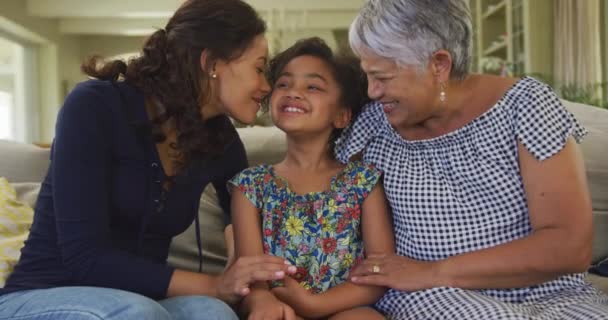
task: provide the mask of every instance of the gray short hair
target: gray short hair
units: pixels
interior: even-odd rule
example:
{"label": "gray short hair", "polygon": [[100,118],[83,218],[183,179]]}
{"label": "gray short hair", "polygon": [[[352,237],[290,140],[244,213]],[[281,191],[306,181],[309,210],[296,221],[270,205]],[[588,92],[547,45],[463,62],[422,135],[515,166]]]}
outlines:
{"label": "gray short hair", "polygon": [[472,32],[471,17],[467,0],[368,0],[363,7],[351,25],[349,32],[349,42],[354,52],[359,55],[367,51],[382,57],[392,59],[399,65],[413,65],[424,68],[435,51],[442,49],[447,50],[452,56],[453,61],[451,78],[463,79],[468,73],[471,59],[471,36]]}

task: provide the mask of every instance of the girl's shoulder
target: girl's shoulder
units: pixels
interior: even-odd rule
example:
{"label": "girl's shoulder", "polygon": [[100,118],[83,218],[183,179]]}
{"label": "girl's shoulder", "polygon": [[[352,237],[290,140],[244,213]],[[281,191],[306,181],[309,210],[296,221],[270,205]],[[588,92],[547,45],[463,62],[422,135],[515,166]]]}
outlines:
{"label": "girl's shoulder", "polygon": [[243,179],[254,180],[265,177],[266,176],[271,174],[270,170],[271,166],[267,164],[262,164],[250,167],[249,167],[243,170],[239,173],[237,175],[234,179]]}
{"label": "girl's shoulder", "polygon": [[341,175],[340,181],[345,187],[350,188],[360,189],[366,193],[372,190],[382,176],[382,172],[373,164],[364,161],[354,160],[347,163]]}
{"label": "girl's shoulder", "polygon": [[372,163],[361,160],[350,160],[346,165],[343,171],[347,174],[352,175],[356,175],[361,173],[380,174],[382,172]]}

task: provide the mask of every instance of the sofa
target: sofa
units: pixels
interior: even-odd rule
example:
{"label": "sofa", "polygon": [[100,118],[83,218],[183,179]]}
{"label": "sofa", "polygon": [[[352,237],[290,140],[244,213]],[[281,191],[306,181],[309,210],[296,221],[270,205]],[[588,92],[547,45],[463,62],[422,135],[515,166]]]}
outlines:
{"label": "sofa", "polygon": [[[593,259],[594,263],[608,257],[608,149],[608,111],[591,106],[563,101],[566,106],[588,130],[589,134],[581,146],[586,166],[587,175],[591,193],[594,213],[594,228]],[[34,207],[40,184],[47,170],[49,162],[49,149],[36,146],[5,141],[0,141],[0,177],[5,177],[16,191],[17,199]],[[203,271],[211,273],[221,272],[226,262],[226,247],[223,234],[223,218],[213,186],[209,185],[201,196],[199,212],[203,252]],[[285,135],[275,127],[248,127],[237,129],[245,145],[250,165],[262,163],[275,163],[281,160],[286,148]],[[196,271],[198,267],[198,253],[194,225],[175,238],[171,245],[169,263],[176,267]],[[588,274],[588,280],[596,287],[608,293],[608,278]]]}

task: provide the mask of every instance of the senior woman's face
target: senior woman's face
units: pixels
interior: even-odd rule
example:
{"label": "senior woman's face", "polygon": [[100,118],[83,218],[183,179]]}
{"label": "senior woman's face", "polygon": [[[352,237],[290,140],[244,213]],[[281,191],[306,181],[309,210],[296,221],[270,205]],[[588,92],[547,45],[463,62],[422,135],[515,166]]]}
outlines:
{"label": "senior woman's face", "polygon": [[361,68],[366,72],[368,80],[368,94],[371,99],[381,102],[390,124],[398,130],[412,127],[430,118],[432,113],[436,95],[431,94],[436,92],[433,77],[429,76],[429,72],[421,72],[413,66],[398,66],[393,60],[370,54],[361,55]]}

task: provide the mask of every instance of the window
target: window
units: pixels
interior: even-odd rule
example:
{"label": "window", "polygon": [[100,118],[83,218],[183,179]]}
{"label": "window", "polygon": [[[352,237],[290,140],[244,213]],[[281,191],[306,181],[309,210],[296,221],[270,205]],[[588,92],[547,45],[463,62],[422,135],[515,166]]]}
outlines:
{"label": "window", "polygon": [[17,137],[15,125],[16,119],[16,108],[15,93],[17,72],[16,64],[17,56],[21,50],[21,47],[15,43],[2,38],[0,38],[0,139],[6,139],[13,140]]}
{"label": "window", "polygon": [[13,126],[12,122],[13,116],[11,111],[12,101],[11,96],[8,92],[0,91],[0,139],[6,139],[10,140],[13,136]]}
{"label": "window", "polygon": [[31,142],[37,140],[38,124],[37,82],[36,78],[37,70],[36,50],[35,47],[28,47],[4,38],[0,37],[0,139],[11,140],[25,142]]}

